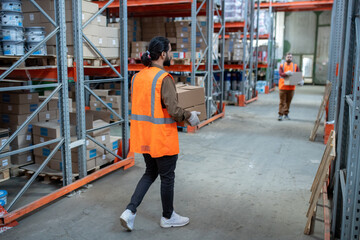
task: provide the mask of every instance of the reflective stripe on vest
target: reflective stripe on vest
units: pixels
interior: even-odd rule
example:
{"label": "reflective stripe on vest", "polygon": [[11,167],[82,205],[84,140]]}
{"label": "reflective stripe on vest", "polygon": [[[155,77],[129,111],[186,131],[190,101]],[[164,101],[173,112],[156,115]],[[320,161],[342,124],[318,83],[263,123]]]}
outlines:
{"label": "reflective stripe on vest", "polygon": [[[141,115],[132,114],[131,117],[133,120],[150,122],[154,124],[171,124],[176,122],[171,118],[156,118],[154,117],[155,107],[155,95],[157,82],[161,75],[167,72],[163,71],[165,70],[160,70],[155,76],[152,83],[151,92],[151,116]],[[130,91],[133,91],[134,80],[135,80],[136,75],[134,75],[132,82],[132,90]]]}

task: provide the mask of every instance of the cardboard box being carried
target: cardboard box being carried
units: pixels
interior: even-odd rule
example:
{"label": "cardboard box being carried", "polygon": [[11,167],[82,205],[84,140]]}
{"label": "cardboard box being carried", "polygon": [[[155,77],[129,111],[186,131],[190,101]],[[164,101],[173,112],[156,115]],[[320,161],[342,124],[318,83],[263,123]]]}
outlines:
{"label": "cardboard box being carried", "polygon": [[177,85],[176,92],[177,90],[178,100],[178,106],[184,109],[203,104],[205,103],[205,97],[204,88],[195,86],[183,85]]}

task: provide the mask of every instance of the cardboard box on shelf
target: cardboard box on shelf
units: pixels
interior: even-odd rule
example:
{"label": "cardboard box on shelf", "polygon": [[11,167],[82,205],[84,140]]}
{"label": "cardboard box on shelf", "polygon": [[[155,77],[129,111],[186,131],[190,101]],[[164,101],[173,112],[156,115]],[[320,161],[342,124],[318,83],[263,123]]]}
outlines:
{"label": "cardboard box on shelf", "polygon": [[[32,134],[33,123],[32,123],[27,126],[26,126],[17,134],[22,135]],[[14,133],[15,131],[19,129],[20,125],[24,122],[21,123],[17,125],[8,125],[8,127],[10,131],[10,135]]]}
{"label": "cardboard box on shelf", "polygon": [[20,166],[34,163],[34,158],[33,151],[27,151],[25,152],[24,152],[14,155],[11,156],[11,161],[12,165],[20,165]]}
{"label": "cardboard box on shelf", "polygon": [[176,37],[179,38],[190,38],[190,33],[189,32],[185,32],[177,31],[176,33]]}
{"label": "cardboard box on shelf", "polygon": [[90,101],[90,109],[94,111],[101,111],[105,109],[105,105],[104,107],[103,104],[98,101]]}
{"label": "cardboard box on shelf", "polygon": [[119,48],[119,44],[120,42],[119,38],[105,38],[105,47],[115,48]]}
{"label": "cardboard box on shelf", "polygon": [[[97,98],[95,98],[92,94],[90,97],[90,101],[98,101]],[[106,101],[106,96],[99,96],[102,100]],[[110,90],[106,90],[109,91],[110,93]]]}
{"label": "cardboard box on shelf", "polygon": [[100,97],[104,97],[105,100],[106,98],[109,94],[109,91],[111,90],[102,90],[94,89],[93,91],[96,95]]}
{"label": "cardboard box on shelf", "polygon": [[[46,157],[38,156],[33,155],[33,157],[35,164],[39,164],[39,165],[43,163],[46,159]],[[50,163],[51,161],[55,161],[55,159],[51,159],[50,162],[45,166],[50,167]],[[61,160],[56,160],[59,161]]]}
{"label": "cardboard box on shelf", "polygon": [[58,112],[57,110],[53,110],[53,111],[40,112],[38,115],[38,118],[39,122],[50,121],[48,120],[53,120],[57,119],[57,112]]}
{"label": "cardboard box on shelf", "polygon": [[25,27],[29,27],[36,26],[38,24],[42,23],[41,18],[42,15],[40,11],[36,12],[23,13],[23,26]]}
{"label": "cardboard box on shelf", "polygon": [[132,53],[130,54],[131,58],[137,59],[141,59],[142,53]]}
{"label": "cardboard box on shelf", "polygon": [[15,104],[11,104],[1,103],[0,108],[1,108],[1,112],[4,113],[20,115],[29,114],[33,112],[38,108],[38,104],[20,104],[22,105]]}
{"label": "cardboard box on shelf", "polygon": [[117,103],[121,104],[121,96],[111,95],[110,95],[106,97],[106,102]]}
{"label": "cardboard box on shelf", "polygon": [[[60,125],[61,124],[56,121],[51,121],[47,122],[33,123],[33,134],[35,135],[47,137],[55,139],[56,138],[60,138],[61,136]],[[76,134],[76,126],[74,125],[70,125],[70,135],[73,136]],[[76,121],[71,121],[72,123],[76,124]]]}
{"label": "cardboard box on shelf", "polygon": [[11,165],[10,157],[4,157],[6,158],[1,158],[0,161],[0,168],[1,170],[9,168]]}
{"label": "cardboard box on shelf", "polygon": [[[34,155],[37,156],[44,157],[48,157],[53,150],[54,149],[51,149],[47,147],[41,147],[39,148],[35,148],[34,151]],[[60,150],[59,150],[53,155],[52,159],[56,159],[60,160],[62,159],[62,155]]]}
{"label": "cardboard box on shelf", "polygon": [[131,44],[132,48],[145,47],[145,48],[148,47],[149,43],[149,42],[142,41],[138,41],[136,42],[132,42]]}
{"label": "cardboard box on shelf", "polygon": [[121,103],[119,102],[106,102],[108,106],[114,109],[114,110],[118,110],[121,109]]}
{"label": "cardboard box on shelf", "polygon": [[191,107],[199,105],[204,104],[205,100],[205,97],[204,88],[195,86],[182,85],[184,86],[177,86],[176,91],[177,91],[178,99],[178,106],[185,109]]}
{"label": "cardboard box on shelf", "polygon": [[[27,120],[30,114],[18,115],[2,113],[0,121],[1,125],[6,126],[19,126]],[[30,122],[33,123],[37,123],[38,121],[37,117],[35,115],[35,118]]]}
{"label": "cardboard box on shelf", "polygon": [[107,146],[109,149],[114,151],[115,150],[119,148],[121,140],[122,140],[122,138],[117,136],[110,136],[109,144]]}
{"label": "cardboard box on shelf", "polygon": [[1,94],[1,98],[0,99],[2,103],[15,104],[34,104],[39,103],[39,94],[37,93],[25,93],[21,94],[17,93],[9,93],[5,92]]}
{"label": "cardboard box on shelf", "polygon": [[[86,160],[88,161],[95,158],[100,156],[104,153],[104,149],[96,145],[95,147],[86,150]],[[71,154],[72,162],[76,162],[77,163],[79,159],[78,152],[78,148],[73,148]]]}
{"label": "cardboard box on shelf", "polygon": [[119,38],[120,36],[120,32],[119,28],[109,27],[100,27],[99,36],[101,36],[111,38]]}
{"label": "cardboard box on shelf", "polygon": [[[8,129],[4,129],[0,128],[0,142],[1,146],[5,144],[4,143],[9,139],[9,131]],[[3,151],[8,151],[9,149],[9,145],[7,145],[4,149]]]}
{"label": "cardboard box on shelf", "polygon": [[176,32],[167,32],[166,35],[167,38],[176,38],[177,36]]}
{"label": "cardboard box on shelf", "polygon": [[34,163],[34,159],[32,151],[28,151],[15,155],[11,156],[11,164],[14,165],[22,165]]}
{"label": "cardboard box on shelf", "polygon": [[142,25],[144,23],[151,23],[160,22],[164,22],[164,24],[167,20],[167,18],[165,17],[142,17],[141,20]]}
{"label": "cardboard box on shelf", "polygon": [[[32,137],[33,139],[33,144],[38,144],[46,142],[55,139],[50,137],[39,136],[34,134]],[[56,147],[58,143],[55,143],[45,146],[49,148],[52,149]]]}
{"label": "cardboard box on shelf", "polygon": [[206,116],[207,116],[206,112],[206,108],[205,104],[200,104],[202,105],[199,105],[184,109],[191,112],[192,111],[196,111],[202,113],[198,116],[200,121],[206,120]]}
{"label": "cardboard box on shelf", "polygon": [[18,135],[10,144],[11,148],[11,150],[16,150],[21,148],[31,146],[29,145],[33,144],[32,134],[31,133],[27,133],[27,134]]}
{"label": "cardboard box on shelf", "polygon": [[[94,137],[95,140],[102,144],[106,146],[110,141],[110,133],[105,133],[105,134],[98,136]],[[99,145],[95,144],[92,140],[88,139],[86,141],[86,145],[87,149],[91,149]]]}
{"label": "cardboard box on shelf", "polygon": [[119,52],[119,48],[102,48],[104,47],[100,48],[101,53],[107,58],[119,58],[120,54]]}
{"label": "cardboard box on shelf", "polygon": [[[98,166],[102,166],[110,162],[106,157],[107,156],[105,155],[104,155],[97,157],[95,160],[95,165]],[[106,156],[104,157],[102,156]]]}

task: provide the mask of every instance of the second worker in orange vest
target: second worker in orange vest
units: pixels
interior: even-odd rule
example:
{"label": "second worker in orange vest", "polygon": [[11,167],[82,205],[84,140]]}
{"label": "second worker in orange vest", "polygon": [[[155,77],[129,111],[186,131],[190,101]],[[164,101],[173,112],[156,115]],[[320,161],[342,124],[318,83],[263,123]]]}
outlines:
{"label": "second worker in orange vest", "polygon": [[125,211],[120,215],[120,220],[123,227],[130,231],[133,229],[137,208],[151,185],[160,174],[161,182],[161,197],[163,212],[160,221],[160,226],[165,228],[174,227],[180,227],[189,223],[189,218],[180,216],[175,212],[173,207],[175,171],[179,150],[179,144],[177,126],[176,122],[188,121],[193,127],[200,123],[198,116],[200,112],[188,112],[177,106],[178,104],[175,83],[171,75],[164,70],[164,66],[170,66],[171,57],[170,59],[171,46],[169,40],[163,37],[155,37],[150,42],[148,51],[142,55],[142,63],[147,67],[132,77],[131,90],[132,109],[130,133],[131,138],[130,151],[143,154],[146,166],[145,172],[138,184]]}
{"label": "second worker in orange vest", "polygon": [[289,115],[288,117],[291,102],[293,98],[295,91],[296,86],[292,85],[285,85],[284,82],[284,78],[291,76],[293,72],[299,72],[299,68],[298,68],[297,64],[293,63],[292,60],[292,55],[291,53],[287,53],[286,57],[286,61],[285,63],[280,65],[279,72],[280,77],[281,77],[279,81],[279,95],[280,99],[278,117],[278,121],[282,121],[284,117],[285,119],[290,120]]}

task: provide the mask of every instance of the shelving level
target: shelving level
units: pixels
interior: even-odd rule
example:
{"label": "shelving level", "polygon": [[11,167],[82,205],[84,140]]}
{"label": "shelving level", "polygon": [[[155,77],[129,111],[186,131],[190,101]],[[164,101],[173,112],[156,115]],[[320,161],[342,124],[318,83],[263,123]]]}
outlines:
{"label": "shelving level", "polygon": [[[197,129],[207,124],[212,121],[224,116],[223,95],[224,63],[222,59],[218,57],[218,52],[214,50],[213,45],[218,37],[224,35],[224,20],[220,10],[224,8],[224,1],[220,1],[220,5],[214,4],[214,0],[193,1],[189,0],[161,1],[128,1],[128,8],[129,16],[136,17],[152,17],[156,16],[167,17],[190,17],[191,21],[191,62],[189,65],[177,64],[165,68],[168,72],[175,73],[190,74],[191,78],[190,84],[195,86],[195,78],[199,76],[204,77],[205,96],[207,119],[198,126],[194,128],[189,126],[185,129],[189,132],[193,132]],[[205,48],[201,50],[201,58],[196,58],[196,39],[200,37],[205,44]],[[116,13],[112,9],[118,8],[118,1],[115,1],[108,6],[107,16],[117,17]],[[141,64],[128,64],[128,71],[139,71],[145,67]],[[206,27],[204,30],[197,19],[200,16],[206,17]],[[214,15],[219,17],[220,21],[214,35]],[[104,4],[103,2],[97,2],[101,8]],[[215,79],[215,74],[219,76],[218,80]],[[223,48],[220,43],[220,52]],[[200,36],[196,36],[198,32]]]}
{"label": "shelving level", "polygon": [[[79,188],[100,177],[122,167],[129,168],[134,164],[134,158],[128,149],[129,135],[128,106],[127,51],[125,51],[127,44],[127,0],[121,0],[118,9],[120,17],[120,66],[114,67],[94,45],[84,33],[83,29],[106,9],[106,5],[99,11],[95,4],[95,9],[86,23],[82,23],[82,1],[73,0],[71,7],[73,36],[73,41],[67,41],[66,25],[66,17],[65,0],[58,0],[38,3],[33,0],[29,0],[28,5],[41,14],[56,28],[48,33],[46,37],[31,50],[14,62],[11,67],[2,67],[0,71],[0,81],[7,79],[20,79],[28,84],[24,86],[1,87],[0,92],[21,91],[26,93],[44,89],[53,89],[48,96],[44,97],[42,102],[14,132],[0,148],[2,158],[12,156],[28,151],[40,151],[45,157],[39,162],[33,166],[33,175],[18,193],[14,196],[9,196],[10,201],[6,208],[8,212],[0,217],[0,225],[6,225],[27,214]],[[54,99],[60,111],[59,128],[54,122],[45,124],[39,134],[47,134],[43,142],[7,152],[5,148],[26,129],[32,129],[28,127],[38,115],[49,107],[48,103]],[[20,208],[18,201],[36,179],[48,166],[56,154],[61,170],[55,171],[57,175],[63,181],[63,187]],[[115,111],[97,96],[87,85],[91,83],[85,80],[85,76],[103,76],[108,78],[96,81],[101,82],[116,81],[121,83],[121,113]],[[85,92],[89,92],[92,96],[96,98],[119,119],[113,123],[89,127],[85,126],[89,112],[85,113]],[[56,62],[55,66],[32,67],[18,67],[45,43],[49,41],[54,35],[56,39]],[[114,162],[88,175],[88,166],[87,147],[89,141],[104,153],[106,152],[116,158]],[[106,129],[114,125],[120,125],[122,138],[121,149],[116,153],[94,138],[93,132]],[[84,58],[83,53],[83,38],[109,66],[107,68],[101,67],[83,67]],[[75,84],[76,111],[70,115],[69,92],[70,84]],[[71,65],[67,53],[67,44],[74,46],[74,61]],[[47,135],[50,130],[46,131],[46,124],[51,124],[57,136],[54,140]],[[47,152],[43,148],[50,145],[53,147]],[[55,18],[48,16],[52,8]],[[32,84],[40,81],[51,83],[41,84]],[[58,100],[54,98],[58,93]],[[89,122],[94,123],[90,117]],[[76,157],[76,162],[71,160]],[[13,211],[13,207],[19,207]],[[108,79],[109,75],[114,78]]]}

